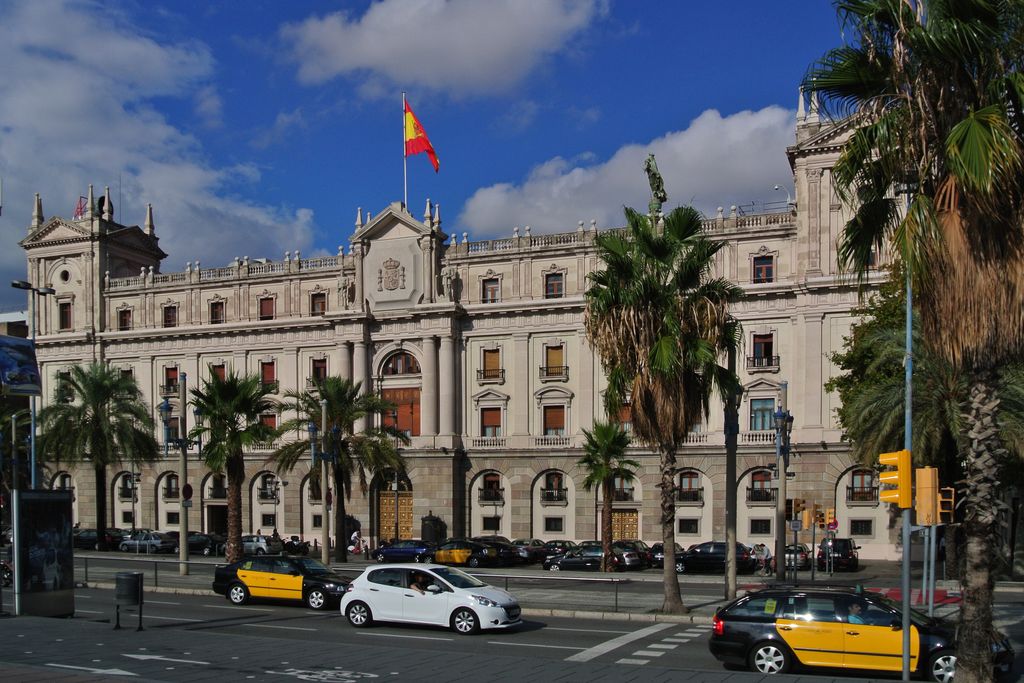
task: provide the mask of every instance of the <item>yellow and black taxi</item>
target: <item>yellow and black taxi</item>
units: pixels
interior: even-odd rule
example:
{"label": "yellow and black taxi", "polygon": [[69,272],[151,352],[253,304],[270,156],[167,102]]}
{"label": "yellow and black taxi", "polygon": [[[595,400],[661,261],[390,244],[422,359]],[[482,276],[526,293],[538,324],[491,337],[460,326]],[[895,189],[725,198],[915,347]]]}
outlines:
{"label": "yellow and black taxi", "polygon": [[435,562],[440,564],[459,565],[475,568],[481,566],[493,566],[499,564],[500,560],[499,553],[495,547],[469,539],[450,539],[429,553],[425,558],[425,562]]}
{"label": "yellow and black taxi", "polygon": [[241,605],[253,598],[263,598],[304,602],[311,609],[320,610],[331,604],[338,605],[350,579],[335,573],[318,561],[306,557],[260,556],[216,568],[213,584],[214,593],[226,596],[233,604]]}
{"label": "yellow and black taxi", "polygon": [[[797,666],[899,673],[902,669],[902,615],[898,605],[881,594],[849,588],[801,588],[790,586],[769,588],[750,593],[719,609],[714,618],[709,648],[716,658],[730,666],[745,666],[761,674],[784,673]],[[950,683],[953,679],[956,664],[955,624],[911,611],[911,668],[929,680]],[[994,667],[1001,671],[1010,671],[1014,654],[1008,640],[1001,634],[993,644]]]}

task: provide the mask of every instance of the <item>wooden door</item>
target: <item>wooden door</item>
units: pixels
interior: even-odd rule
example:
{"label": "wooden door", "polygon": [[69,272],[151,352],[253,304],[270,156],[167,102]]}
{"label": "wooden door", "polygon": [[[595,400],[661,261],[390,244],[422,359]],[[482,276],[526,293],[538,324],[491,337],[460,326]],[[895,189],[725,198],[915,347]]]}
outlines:
{"label": "wooden door", "polygon": [[615,540],[630,539],[639,539],[639,514],[637,510],[613,510],[612,515],[612,537]]}
{"label": "wooden door", "polygon": [[[379,521],[378,536],[382,539],[389,539],[394,536],[395,522],[395,492],[389,490],[380,492],[378,497],[379,513]],[[413,529],[413,500],[411,491],[398,491],[399,538],[404,539],[414,538]]]}

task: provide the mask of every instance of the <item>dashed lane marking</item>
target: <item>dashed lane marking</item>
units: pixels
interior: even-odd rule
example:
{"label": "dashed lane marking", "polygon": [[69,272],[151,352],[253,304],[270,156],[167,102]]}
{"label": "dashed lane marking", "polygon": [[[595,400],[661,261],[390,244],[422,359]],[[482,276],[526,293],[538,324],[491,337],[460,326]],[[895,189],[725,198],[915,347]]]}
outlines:
{"label": "dashed lane marking", "polygon": [[185,618],[173,617],[159,616],[147,615],[143,615],[143,619],[168,620],[172,621],[195,622],[199,622],[204,620],[198,619]]}
{"label": "dashed lane marking", "polygon": [[542,644],[522,643],[498,641],[488,641],[488,644],[514,646],[542,648],[576,650],[583,650],[586,648],[580,647],[550,645]]}
{"label": "dashed lane marking", "polygon": [[654,657],[659,657],[666,653],[662,651],[650,650],[640,650],[633,653],[635,656]]}
{"label": "dashed lane marking", "polygon": [[284,630],[307,631],[315,632],[318,629],[299,627],[281,626],[265,624],[241,624],[242,626],[264,628],[268,628]]}
{"label": "dashed lane marking", "polygon": [[691,641],[687,638],[664,638],[661,642],[670,643],[683,644]]}
{"label": "dashed lane marking", "polygon": [[670,650],[674,649],[679,646],[675,644],[669,644],[655,643],[647,646],[648,648],[658,650]]}
{"label": "dashed lane marking", "polygon": [[650,660],[626,658],[623,658],[616,661],[616,663],[620,664],[639,665],[644,665],[650,662],[648,661]]}
{"label": "dashed lane marking", "polygon": [[633,642],[646,638],[674,626],[671,624],[656,624],[618,637],[599,644],[567,658],[566,661],[586,662]]}
{"label": "dashed lane marking", "polygon": [[622,634],[629,633],[632,631],[620,630],[587,629],[579,629],[559,627],[545,627],[545,631],[565,631],[585,633],[607,633]]}

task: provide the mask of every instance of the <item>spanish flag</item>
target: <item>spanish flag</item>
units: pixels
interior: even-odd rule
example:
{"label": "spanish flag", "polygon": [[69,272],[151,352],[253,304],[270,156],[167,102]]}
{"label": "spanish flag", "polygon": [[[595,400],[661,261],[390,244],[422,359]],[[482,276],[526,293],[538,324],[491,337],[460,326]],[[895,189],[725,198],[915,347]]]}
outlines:
{"label": "spanish flag", "polygon": [[426,152],[436,172],[439,172],[439,161],[426,133],[419,121],[409,106],[407,102],[404,102],[405,157],[411,156],[422,152]]}

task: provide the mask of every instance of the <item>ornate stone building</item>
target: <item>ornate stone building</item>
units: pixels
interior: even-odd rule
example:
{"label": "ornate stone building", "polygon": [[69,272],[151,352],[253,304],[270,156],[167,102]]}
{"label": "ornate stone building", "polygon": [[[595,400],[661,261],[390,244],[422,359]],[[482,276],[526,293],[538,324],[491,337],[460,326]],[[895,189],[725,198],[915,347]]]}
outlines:
{"label": "ornate stone building", "polygon": [[[421,518],[434,514],[452,536],[494,533],[511,537],[588,539],[597,536],[598,498],[583,488],[579,466],[584,431],[600,418],[604,377],[582,329],[587,274],[598,266],[593,242],[599,226],[581,223],[565,233],[538,235],[517,227],[504,239],[476,241],[443,233],[439,207],[428,202],[421,219],[397,202],[372,217],[359,211],[348,251],[310,259],[289,251],[281,261],[236,257],[223,267],[208,268],[196,261],[177,272],[165,273],[151,206],[142,228],[113,222],[108,192],[96,211],[90,187],[88,206],[79,218],[44,217],[38,197],[24,246],[31,284],[57,290],[40,301],[38,345],[46,400],[59,400],[60,374],[76,363],[101,360],[135,376],[160,423],[157,407],[166,396],[173,407],[172,431],[181,415],[177,388],[187,375],[189,386],[229,369],[258,374],[281,393],[311,387],[310,378],[330,374],[354,378],[398,405],[387,419],[411,436],[403,452],[409,466],[396,500],[389,477],[373,481],[366,497],[357,492],[346,505],[369,538],[394,536],[396,508],[402,537],[421,535]],[[705,221],[710,236],[727,241],[716,272],[741,284],[748,296],[734,311],[743,324],[745,344],[739,370],[745,390],[740,410],[738,539],[751,544],[774,536],[774,412],[782,381],[788,382],[789,409],[794,416],[791,495],[836,508],[840,535],[857,538],[864,557],[892,557],[888,508],[879,504],[875,472],[852,463],[833,415],[839,399],[822,388],[835,371],[829,354],[841,347],[858,300],[857,286],[836,272],[836,243],[846,216],[831,185],[830,169],[846,129],[826,126],[801,107],[790,157],[797,199],[778,212],[746,213],[733,208]],[[708,422],[690,436],[681,455],[675,529],[681,545],[725,536],[725,457],[722,409],[716,405]],[[274,528],[314,539],[325,519],[320,492],[310,481],[308,461],[278,479],[266,459],[275,444],[265,444],[247,454],[247,483],[243,490],[243,531]],[[109,526],[176,529],[181,516],[176,451],[133,476],[127,468],[111,473]],[[619,484],[614,497],[616,535],[658,541],[658,456],[637,444],[633,456],[643,464],[635,482]],[[211,531],[226,529],[225,479],[205,468],[192,446],[187,477],[195,489],[189,528]],[[73,486],[83,526],[92,526],[92,471],[84,468],[47,472],[51,486]],[[289,416],[271,413],[262,419],[275,424]]]}

